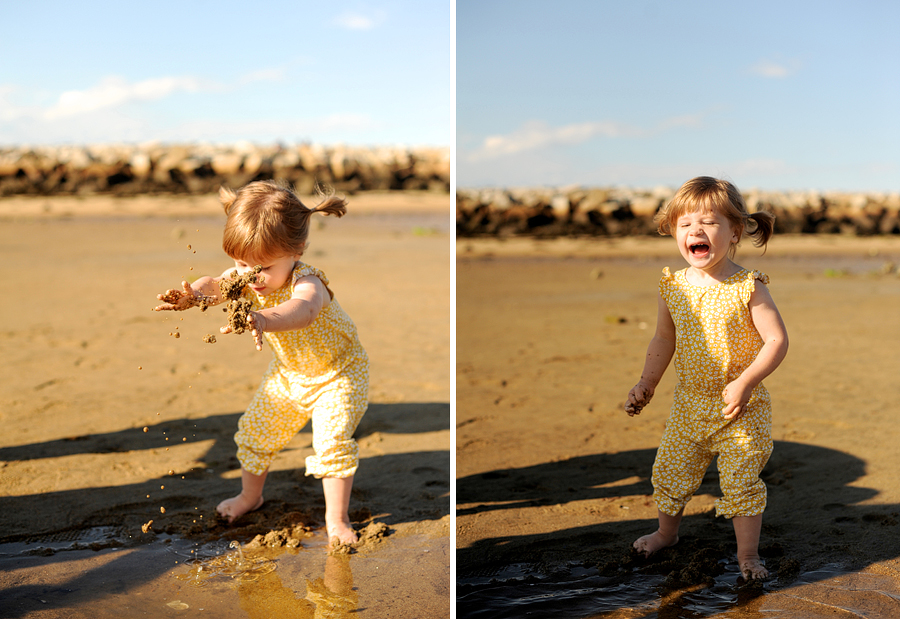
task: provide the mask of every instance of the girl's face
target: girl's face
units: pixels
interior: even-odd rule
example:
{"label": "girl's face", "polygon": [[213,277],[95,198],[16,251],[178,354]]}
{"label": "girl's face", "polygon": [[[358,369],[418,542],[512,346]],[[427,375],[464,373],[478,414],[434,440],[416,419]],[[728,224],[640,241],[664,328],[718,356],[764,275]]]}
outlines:
{"label": "girl's face", "polygon": [[288,282],[296,262],[300,259],[301,254],[286,255],[275,259],[255,260],[241,260],[235,259],[235,265],[240,276],[250,271],[258,264],[263,267],[257,277],[257,283],[249,285],[251,289],[261,296],[266,296],[278,290]]}
{"label": "girl's face", "polygon": [[711,273],[715,272],[717,267],[727,264],[731,247],[739,241],[739,232],[724,215],[714,211],[696,211],[682,214],[677,220],[675,237],[681,254],[692,267]]}

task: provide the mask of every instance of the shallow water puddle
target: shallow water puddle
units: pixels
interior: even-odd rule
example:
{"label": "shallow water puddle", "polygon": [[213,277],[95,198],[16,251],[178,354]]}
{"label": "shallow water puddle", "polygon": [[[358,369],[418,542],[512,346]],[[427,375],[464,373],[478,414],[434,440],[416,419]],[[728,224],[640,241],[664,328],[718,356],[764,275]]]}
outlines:
{"label": "shallow water puddle", "polygon": [[[100,619],[126,617],[206,616],[225,619],[252,617],[382,617],[449,616],[448,540],[418,535],[392,538],[376,551],[365,555],[327,555],[324,533],[313,534],[299,549],[247,549],[221,541],[205,544],[160,535],[154,543],[133,546],[110,528],[97,528],[86,531],[72,532],[37,542],[0,545],[0,617],[88,617]],[[429,614],[417,615],[417,609],[427,608]]]}
{"label": "shallow water puddle", "polygon": [[561,617],[591,619],[681,619],[711,617],[728,617],[736,619],[812,619],[842,617],[860,617],[884,619],[900,617],[900,580],[894,576],[868,571],[847,574],[837,566],[802,574],[788,587],[779,587],[776,581],[769,581],[761,588],[740,584],[736,562],[726,562],[724,571],[711,587],[699,586],[663,593],[664,576],[635,573],[626,581],[600,576],[597,569],[572,566],[563,572],[541,574],[535,566],[526,564],[511,565],[494,573],[459,580],[456,614],[461,618],[539,618]]}

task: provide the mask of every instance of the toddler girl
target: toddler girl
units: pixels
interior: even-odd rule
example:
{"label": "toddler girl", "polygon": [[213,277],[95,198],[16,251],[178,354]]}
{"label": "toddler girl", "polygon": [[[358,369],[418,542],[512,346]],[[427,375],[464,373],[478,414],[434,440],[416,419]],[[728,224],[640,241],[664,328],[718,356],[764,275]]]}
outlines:
{"label": "toddler girl", "polygon": [[677,378],[673,406],[653,465],[652,479],[659,520],[658,530],[635,541],[633,547],[646,556],[676,543],[684,507],[701,483],[706,469],[717,454],[722,497],[716,502],[716,514],[731,519],[735,530],[741,574],[749,580],[768,577],[757,553],[763,513],[766,505],[766,488],[759,476],[772,451],[770,396],[761,381],[776,369],[787,353],[788,339],[785,327],[767,287],[768,275],[742,268],[731,260],[745,230],[755,237],[755,246],[765,246],[773,231],[774,216],[764,212],[748,214],[742,195],[730,182],[700,176],[685,183],[656,217],[660,233],[673,235],[688,267],[673,274],[665,268],[659,286],[657,330],[649,345],[641,379],[629,393],[625,411],[633,416],[646,406],[674,354]]}
{"label": "toddler girl", "polygon": [[[242,492],[218,504],[217,512],[231,521],[263,505],[262,491],[270,463],[291,438],[312,418],[314,455],[306,458],[306,474],[322,479],[326,508],[326,524],[329,540],[347,544],[358,541],[348,516],[349,497],[358,463],[358,447],[352,436],[367,406],[368,358],[357,337],[356,327],[335,299],[325,273],[300,261],[306,245],[311,214],[318,212],[339,217],[346,213],[346,201],[335,197],[327,198],[315,208],[306,208],[291,190],[268,180],[248,184],[236,193],[222,188],[219,195],[227,215],[223,238],[223,248],[236,264],[218,277],[201,277],[192,284],[182,282],[183,291],[171,290],[157,297],[164,302],[155,310],[184,310],[199,304],[203,308],[225,301],[218,282],[261,269],[241,293],[249,303],[248,323],[258,351],[265,337],[275,355],[249,407],[241,417],[235,439],[242,468]],[[231,326],[224,326],[221,333],[233,332]]]}

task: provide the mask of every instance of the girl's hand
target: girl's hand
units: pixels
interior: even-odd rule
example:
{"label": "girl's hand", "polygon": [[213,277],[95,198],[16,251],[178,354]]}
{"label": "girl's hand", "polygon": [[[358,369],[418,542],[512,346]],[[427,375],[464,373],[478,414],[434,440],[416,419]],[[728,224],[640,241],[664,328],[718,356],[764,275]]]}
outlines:
{"label": "girl's hand", "polygon": [[257,350],[261,352],[263,341],[264,341],[263,334],[265,331],[267,322],[265,316],[257,312],[251,312],[249,315],[248,320],[251,326],[251,333],[253,336]]}
{"label": "girl's hand", "polygon": [[655,392],[654,388],[640,382],[628,393],[628,400],[625,405],[625,412],[630,416],[638,415],[642,410],[651,400]]}
{"label": "girl's hand", "polygon": [[182,311],[194,306],[199,305],[199,300],[202,295],[198,292],[193,290],[187,281],[182,281],[183,291],[171,289],[162,294],[157,295],[158,299],[165,302],[154,308],[154,311]]}
{"label": "girl's hand", "polygon": [[738,379],[728,384],[721,394],[726,405],[721,412],[724,418],[730,420],[735,420],[740,418],[743,414],[749,401],[752,390]]}
{"label": "girl's hand", "polygon": [[[267,321],[264,315],[254,311],[248,313],[248,320],[257,351],[261,351],[264,339],[263,334],[266,330]],[[219,329],[222,334],[228,334],[232,332],[231,326],[225,325]]]}

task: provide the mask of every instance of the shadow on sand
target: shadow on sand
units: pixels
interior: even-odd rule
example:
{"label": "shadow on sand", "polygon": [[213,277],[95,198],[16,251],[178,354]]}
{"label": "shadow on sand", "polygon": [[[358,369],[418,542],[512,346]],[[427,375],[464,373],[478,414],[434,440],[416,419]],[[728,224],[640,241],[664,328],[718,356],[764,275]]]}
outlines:
{"label": "shadow on sand", "polygon": [[[233,439],[240,413],[166,421],[144,430],[137,428],[11,447],[0,448],[0,462],[22,461],[88,454],[139,452],[160,447],[158,443],[147,438],[165,432],[170,436],[191,436],[191,441],[211,441],[209,449],[198,459],[201,465],[178,474],[177,484],[170,475],[123,486],[98,487],[30,495],[0,497],[4,526],[0,533],[0,545],[21,550],[23,544],[35,545],[31,553],[0,553],[0,617],[19,617],[34,609],[68,608],[73,601],[83,604],[110,594],[110,585],[121,594],[130,587],[124,574],[139,572],[143,582],[171,570],[172,561],[141,561],[140,550],[158,539],[155,532],[142,533],[141,524],[154,516],[165,523],[156,531],[201,542],[237,539],[245,543],[258,534],[296,524],[319,526],[324,522],[324,504],[319,480],[304,476],[303,469],[270,473],[266,486],[266,502],[260,510],[247,514],[230,525],[215,517],[215,504],[239,490],[239,479],[221,480],[218,474],[238,467]],[[353,492],[350,519],[361,523],[374,517],[388,526],[408,521],[437,520],[449,515],[450,455],[446,450],[363,457]],[[449,403],[400,403],[396,404],[371,404],[355,435],[358,440],[378,432],[423,433],[447,430],[450,426]],[[26,567],[26,556],[40,556],[43,563],[64,563],[83,553],[53,550],[74,539],[69,548],[98,551],[113,548],[135,548],[96,568],[73,576],[60,586],[18,585],[15,570]],[[399,503],[379,494],[379,482],[389,477],[396,488],[408,489]],[[78,542],[86,532],[106,527],[106,532],[89,543]],[[165,519],[159,518],[159,504],[167,505]]]}
{"label": "shadow on sand", "polygon": [[[655,529],[656,520],[639,519],[604,522],[542,534],[506,536],[484,539],[457,551],[458,616],[516,616],[500,611],[483,615],[485,599],[506,597],[507,604],[517,596],[512,589],[548,576],[572,580],[573,566],[595,586],[612,588],[639,575],[656,575],[655,586],[629,601],[631,606],[649,602],[690,587],[712,586],[713,577],[721,576],[725,557],[733,558],[736,548],[731,523],[712,512],[684,517],[680,543],[647,559],[635,557],[630,550],[631,541]],[[762,588],[757,582],[740,587],[733,606],[790,584],[801,574],[835,563],[843,569],[858,569],[879,561],[900,557],[900,505],[862,505],[878,494],[876,490],[852,485],[865,474],[865,462],[851,455],[813,445],[776,441],[774,452],[762,475],[769,489],[760,550],[774,578]],[[458,517],[481,512],[612,498],[650,500],[652,489],[649,479],[655,448],[610,454],[599,454],[523,468],[491,471],[457,480]],[[518,597],[515,612],[545,617],[546,603],[532,586],[533,606]],[[718,494],[718,474],[713,464],[697,494]],[[571,617],[583,616],[559,597],[553,611],[572,610]],[[735,570],[731,582],[743,585]]]}

